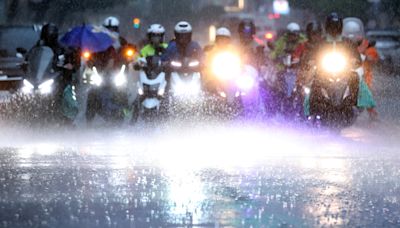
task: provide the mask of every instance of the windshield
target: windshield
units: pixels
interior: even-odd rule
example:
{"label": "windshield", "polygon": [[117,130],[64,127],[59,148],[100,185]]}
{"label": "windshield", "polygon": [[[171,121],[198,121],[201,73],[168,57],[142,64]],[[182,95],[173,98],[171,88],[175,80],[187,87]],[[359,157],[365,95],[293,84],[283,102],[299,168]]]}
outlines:
{"label": "windshield", "polygon": [[28,71],[27,76],[28,80],[32,80],[34,82],[38,83],[40,82],[47,76],[46,73],[49,73],[52,67],[54,53],[53,52],[49,47],[36,47],[31,50],[28,54],[28,59],[27,57],[28,65]]}

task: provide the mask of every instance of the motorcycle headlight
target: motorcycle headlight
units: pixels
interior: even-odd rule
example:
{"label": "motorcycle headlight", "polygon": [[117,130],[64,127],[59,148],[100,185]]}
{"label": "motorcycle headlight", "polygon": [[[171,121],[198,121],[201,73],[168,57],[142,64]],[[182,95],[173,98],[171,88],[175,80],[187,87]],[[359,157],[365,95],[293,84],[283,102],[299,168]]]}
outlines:
{"label": "motorcycle headlight", "polygon": [[116,86],[119,87],[120,87],[126,84],[127,82],[127,78],[125,73],[125,69],[126,67],[124,64],[121,68],[120,72],[116,75],[114,81]]}
{"label": "motorcycle headlight", "polygon": [[195,61],[191,61],[189,64],[189,67],[195,67],[199,66],[200,62],[196,60]]}
{"label": "motorcycle headlight", "polygon": [[50,79],[46,81],[39,85],[39,87],[38,87],[41,94],[47,94],[51,93],[52,89],[52,85],[54,84],[54,79]]}
{"label": "motorcycle headlight", "polygon": [[251,89],[254,85],[254,83],[255,83],[253,78],[248,76],[242,76],[237,79],[236,83],[239,88],[243,90],[247,90]]}
{"label": "motorcycle headlight", "polygon": [[230,52],[226,52],[224,53],[220,53],[215,56],[212,61],[212,73],[222,80],[226,80],[236,76],[240,74],[241,70],[241,61],[239,55]]}
{"label": "motorcycle headlight", "polygon": [[327,73],[336,74],[342,72],[346,69],[347,65],[347,61],[346,57],[342,54],[337,52],[331,52],[326,54],[325,54],[322,60],[322,67]]}
{"label": "motorcycle headlight", "polygon": [[97,67],[93,67],[93,72],[90,78],[90,84],[98,86],[100,86],[103,80],[101,76],[99,74],[96,68]]}
{"label": "motorcycle headlight", "polygon": [[165,89],[163,88],[159,90],[157,94],[160,96],[163,96],[165,92]]}
{"label": "motorcycle headlight", "polygon": [[139,87],[138,89],[138,93],[139,95],[143,95],[144,93],[143,88]]}
{"label": "motorcycle headlight", "polygon": [[33,84],[28,81],[29,80],[24,79],[23,82],[22,92],[26,94],[28,94],[32,92],[34,88]]}
{"label": "motorcycle headlight", "polygon": [[177,61],[172,61],[171,64],[171,66],[179,68],[182,67],[182,63]]}

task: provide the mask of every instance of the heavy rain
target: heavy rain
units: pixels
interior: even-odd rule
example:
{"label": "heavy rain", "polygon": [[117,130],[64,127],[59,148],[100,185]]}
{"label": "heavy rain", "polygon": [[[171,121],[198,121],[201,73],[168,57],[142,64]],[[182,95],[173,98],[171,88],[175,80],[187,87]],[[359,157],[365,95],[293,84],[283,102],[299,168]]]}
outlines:
{"label": "heavy rain", "polygon": [[389,0],[320,1],[302,0],[123,0],[119,1],[105,0],[2,0],[0,4],[0,227],[38,227],[42,228],[103,227],[400,227],[400,102],[397,96],[400,92],[400,2]]}

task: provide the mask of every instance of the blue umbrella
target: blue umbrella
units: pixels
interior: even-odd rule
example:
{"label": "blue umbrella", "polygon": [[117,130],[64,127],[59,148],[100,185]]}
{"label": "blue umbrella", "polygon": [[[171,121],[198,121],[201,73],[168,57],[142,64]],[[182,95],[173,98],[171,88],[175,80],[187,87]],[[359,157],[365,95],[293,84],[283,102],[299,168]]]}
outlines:
{"label": "blue umbrella", "polygon": [[72,29],[64,35],[61,39],[61,43],[69,47],[79,48],[93,52],[99,52],[104,51],[109,48],[113,44],[113,40],[108,34],[101,32],[95,30],[93,26],[87,25],[82,25]]}

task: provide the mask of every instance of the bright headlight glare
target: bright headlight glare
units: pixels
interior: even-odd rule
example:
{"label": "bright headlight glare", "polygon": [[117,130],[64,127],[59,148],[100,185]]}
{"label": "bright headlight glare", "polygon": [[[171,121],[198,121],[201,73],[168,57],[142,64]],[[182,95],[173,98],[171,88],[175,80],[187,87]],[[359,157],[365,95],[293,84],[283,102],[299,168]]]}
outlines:
{"label": "bright headlight glare", "polygon": [[212,72],[219,78],[223,80],[230,79],[240,74],[241,68],[241,62],[240,58],[237,54],[229,52],[226,52],[218,54],[213,58],[212,65]]}
{"label": "bright headlight glare", "polygon": [[54,79],[50,79],[44,82],[45,83],[40,84],[38,88],[39,88],[41,94],[47,94],[51,92],[53,83],[54,83]]}
{"label": "bright headlight glare", "polygon": [[199,66],[200,62],[196,60],[197,61],[192,61],[189,63],[189,67],[195,67]]}
{"label": "bright headlight glare", "polygon": [[336,74],[334,73],[339,73],[345,70],[347,63],[345,56],[343,54],[336,52],[330,52],[332,53],[328,53],[323,57],[322,62],[322,66],[323,68],[326,72]]}
{"label": "bright headlight glare", "polygon": [[125,74],[118,74],[115,78],[115,84],[117,87],[124,86],[122,85],[126,84],[127,81],[126,76]]}
{"label": "bright headlight glare", "polygon": [[31,93],[34,88],[34,87],[28,80],[24,79],[23,81],[23,85],[22,92],[26,94],[29,93]]}
{"label": "bright headlight glare", "polygon": [[165,89],[160,89],[158,92],[159,97],[160,96],[163,96],[165,92]]}
{"label": "bright headlight glare", "polygon": [[182,63],[181,62],[173,61],[172,60],[171,65],[174,67],[182,67]]}
{"label": "bright headlight glare", "polygon": [[120,72],[116,75],[115,79],[115,83],[117,87],[124,86],[122,85],[126,84],[127,80],[125,73],[125,69],[126,67],[124,64],[121,68]]}
{"label": "bright headlight glare", "polygon": [[138,93],[139,95],[143,95],[144,93],[143,89],[142,88],[138,88]]}
{"label": "bright headlight glare", "polygon": [[98,86],[100,86],[102,82],[102,77],[99,75],[97,70],[96,67],[93,67],[93,72],[90,78],[90,84]]}
{"label": "bright headlight glare", "polygon": [[241,89],[246,90],[248,90],[252,88],[254,84],[254,79],[248,76],[242,76],[238,78],[236,82],[238,87]]}

